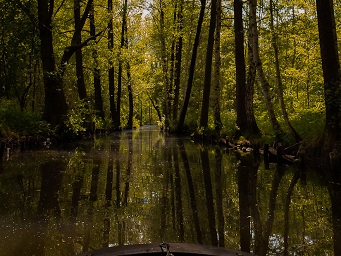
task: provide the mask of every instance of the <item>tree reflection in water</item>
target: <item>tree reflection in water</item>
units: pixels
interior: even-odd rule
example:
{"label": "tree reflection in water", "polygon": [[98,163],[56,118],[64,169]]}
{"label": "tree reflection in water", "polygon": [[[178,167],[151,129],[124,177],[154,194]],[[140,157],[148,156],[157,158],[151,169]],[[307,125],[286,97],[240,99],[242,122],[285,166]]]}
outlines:
{"label": "tree reflection in water", "polygon": [[81,143],[73,150],[24,152],[3,163],[0,178],[0,237],[0,246],[2,255],[70,255],[109,246],[125,244],[172,242],[181,242],[218,245],[233,249],[256,252],[260,255],[311,255],[332,254],[335,246],[335,255],[339,255],[340,235],[340,183],[335,177],[331,177],[327,187],[314,172],[306,172],[306,178],[298,168],[270,165],[267,170],[262,163],[251,155],[236,156],[234,152],[194,143],[187,139],[166,135],[153,128],[122,132]]}

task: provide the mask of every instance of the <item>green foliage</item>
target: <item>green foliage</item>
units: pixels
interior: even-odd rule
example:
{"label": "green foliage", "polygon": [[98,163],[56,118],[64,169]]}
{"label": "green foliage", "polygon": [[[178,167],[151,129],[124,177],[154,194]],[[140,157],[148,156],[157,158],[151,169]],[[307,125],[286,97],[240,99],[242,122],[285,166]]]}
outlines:
{"label": "green foliage", "polygon": [[9,136],[17,135],[15,136],[45,134],[51,133],[50,132],[49,126],[45,121],[44,122],[40,113],[24,111],[20,110],[19,106],[12,101],[1,100],[0,103],[0,130],[4,137]]}
{"label": "green foliage", "polygon": [[98,128],[104,128],[105,124],[101,119],[96,116],[96,114],[95,110],[91,104],[88,103],[90,102],[84,101],[77,101],[76,103],[75,101],[73,108],[69,110],[68,114],[67,119],[65,122],[65,124],[69,132],[73,134],[78,135],[84,132],[88,131],[90,132]]}
{"label": "green foliage", "polygon": [[297,129],[297,130],[302,136],[306,141],[310,141],[314,139],[322,133],[324,129],[325,123],[325,113],[323,109],[305,109],[307,110],[302,110],[298,113],[292,118],[292,123]]}
{"label": "green foliage", "polygon": [[236,113],[233,109],[232,111],[224,111],[221,116],[223,125],[222,132],[222,134],[232,137],[235,135],[236,129],[238,129],[238,127],[236,125]]}

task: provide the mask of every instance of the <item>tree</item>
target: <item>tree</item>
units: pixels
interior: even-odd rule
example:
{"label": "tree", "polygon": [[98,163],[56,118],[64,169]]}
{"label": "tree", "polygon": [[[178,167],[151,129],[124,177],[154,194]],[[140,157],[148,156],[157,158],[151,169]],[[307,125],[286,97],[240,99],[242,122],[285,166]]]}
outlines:
{"label": "tree", "polygon": [[302,139],[290,122],[286,108],[286,105],[284,100],[283,91],[283,86],[281,76],[279,58],[278,39],[274,24],[274,7],[273,0],[270,0],[270,23],[271,37],[272,44],[274,51],[275,63],[276,75],[278,90],[279,98],[283,117],[286,124],[290,132],[296,141],[297,142],[301,141]]}
{"label": "tree", "polygon": [[206,2],[206,0],[201,0],[201,6],[197,26],[195,39],[193,45],[192,55],[189,69],[189,73],[187,82],[187,86],[185,96],[178,123],[177,127],[177,131],[182,131],[188,107],[192,89],[194,77],[198,48],[199,47],[201,31],[204,18]]}
{"label": "tree", "polygon": [[333,5],[333,0],[316,0],[320,45],[322,64],[324,83],[324,91],[326,110],[326,120],[324,134],[324,145],[328,148],[340,140],[341,102],[340,103],[341,96],[341,92],[340,88],[341,84],[340,69],[335,21]]}
{"label": "tree", "polygon": [[125,31],[126,33],[127,13],[127,0],[124,0],[123,4],[122,17],[121,31],[120,48],[120,54],[118,62],[118,82],[117,91],[116,108],[116,112],[114,124],[114,129],[118,130],[119,129],[121,128],[121,99],[122,91],[123,71],[123,64],[124,64],[122,51],[126,48],[126,38]]}
{"label": "tree", "polygon": [[176,25],[176,29],[177,29],[176,33],[179,34],[176,45],[175,62],[175,71],[174,88],[174,92],[173,113],[173,119],[177,121],[178,115],[179,93],[180,89],[182,66],[182,59],[183,37],[182,33],[183,27],[183,0],[180,0],[178,10],[177,17],[178,21],[178,25]]}
{"label": "tree", "polygon": [[40,58],[39,54],[40,48],[38,43],[39,39],[39,34],[36,17],[32,14],[36,11],[36,6],[30,2],[22,2],[21,1],[4,1],[0,2],[0,57],[0,98],[10,100],[17,100],[22,111],[26,110],[28,105],[26,101],[30,100],[34,110],[35,92],[38,86]]}
{"label": "tree", "polygon": [[44,115],[46,120],[54,127],[58,125],[62,125],[66,117],[68,108],[63,86],[63,77],[65,73],[68,62],[75,52],[87,45],[89,41],[93,40],[103,32],[103,30],[94,36],[88,38],[79,44],[78,38],[80,31],[82,31],[89,14],[93,1],[94,0],[88,0],[85,9],[77,27],[72,36],[71,42],[70,46],[65,47],[60,63],[60,66],[57,68],[55,60],[55,56],[53,46],[53,41],[52,18],[54,14],[54,0],[46,1],[48,0],[38,0],[38,13],[41,48],[41,56],[43,68],[45,95],[45,106]]}
{"label": "tree", "polygon": [[[113,123],[114,125],[116,121],[116,114],[115,93],[115,70],[114,65],[112,60],[109,60],[109,69],[108,73],[109,87],[109,93],[110,113],[111,119]],[[108,48],[109,52],[112,52],[114,47],[114,42],[113,23],[113,19],[112,15],[113,9],[113,4],[112,0],[108,0],[108,12],[110,16],[110,19],[108,23]]]}
{"label": "tree", "polygon": [[271,124],[277,139],[281,140],[284,133],[281,128],[277,119],[274,111],[274,107],[271,99],[270,90],[270,85],[265,76],[259,52],[259,45],[258,34],[256,14],[257,12],[257,0],[249,0],[250,12],[250,28],[252,37],[251,38],[252,42],[253,58],[260,82],[261,83],[265,102],[267,110],[270,120]]}
{"label": "tree", "polygon": [[242,14],[243,14],[243,0],[234,0],[234,20],[235,42],[235,57],[236,79],[236,106],[237,118],[236,123],[242,134],[243,133],[247,132],[247,121],[246,116],[247,118],[246,107],[246,71],[245,67],[244,44],[244,39],[243,18]]}
{"label": "tree", "polygon": [[[84,76],[83,65],[83,58],[82,49],[80,48],[78,49],[77,49],[75,53],[76,57],[76,68],[77,84],[78,92],[80,100],[83,100],[87,98],[87,94],[85,86]],[[75,43],[76,45],[80,45],[82,41],[81,33],[83,31],[77,28],[81,25],[81,21],[80,8],[81,10],[80,0],[74,0],[74,19],[75,31],[74,35],[75,39]]]}
{"label": "tree", "polygon": [[246,70],[244,50],[244,37],[243,14],[243,1],[237,0],[234,3],[234,19],[235,41],[235,57],[236,79],[236,106],[237,118],[236,123],[239,129],[239,133],[249,136],[260,136],[260,131],[255,120],[253,106],[254,85],[256,72],[255,65],[253,57],[253,51],[251,39],[252,32],[250,30],[251,26],[249,26],[248,35],[248,51],[249,65],[248,76],[246,76]]}
{"label": "tree", "polygon": [[63,87],[62,82],[62,78],[61,73],[57,70],[54,53],[53,46],[52,18],[54,10],[54,1],[38,0],[38,12],[39,26],[41,46],[41,54],[43,73],[44,78],[45,96],[45,104],[44,115],[46,120],[53,126],[60,124],[62,124],[67,113],[67,105]]}
{"label": "tree", "polygon": [[214,119],[215,130],[216,130],[219,134],[222,128],[222,124],[220,112],[221,110],[220,104],[221,84],[220,82],[221,78],[221,46],[220,48],[221,40],[221,21],[222,7],[221,0],[217,0],[217,11],[215,36],[214,51],[214,56],[215,60],[214,67],[214,76],[213,97]]}
{"label": "tree", "polygon": [[[254,87],[256,75],[256,69],[254,60],[253,55],[252,39],[252,35],[251,26],[249,26],[248,31],[247,41],[248,61],[248,68],[246,82],[246,89],[245,94],[246,100],[245,100],[247,127],[247,134],[253,135],[256,137],[261,135],[261,132],[258,126],[255,117],[253,100],[254,102],[254,94],[255,90]],[[251,20],[250,14],[249,16],[249,24],[251,24],[250,20]]]}
{"label": "tree", "polygon": [[[92,49],[92,54],[94,62],[93,76],[94,82],[94,102],[96,113],[97,116],[103,119],[104,119],[105,116],[103,106],[103,102],[101,84],[101,76],[99,67],[98,52],[96,48]],[[90,13],[89,17],[90,23],[90,36],[92,37],[96,35],[95,19],[95,15],[94,4],[92,4]]]}
{"label": "tree", "polygon": [[217,0],[213,0],[211,4],[211,13],[209,30],[208,39],[207,49],[206,53],[205,74],[202,105],[200,120],[200,127],[206,128],[208,127],[209,105],[211,85],[212,69],[213,45],[214,47],[214,37],[216,25],[217,5]]}

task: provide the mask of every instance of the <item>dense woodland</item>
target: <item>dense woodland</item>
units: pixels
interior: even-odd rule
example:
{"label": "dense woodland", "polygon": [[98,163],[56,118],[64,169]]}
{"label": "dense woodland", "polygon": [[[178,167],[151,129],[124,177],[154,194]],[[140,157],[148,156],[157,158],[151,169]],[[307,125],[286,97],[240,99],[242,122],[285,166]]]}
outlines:
{"label": "dense woodland", "polygon": [[0,125],[1,137],[42,133],[69,133],[76,134],[104,129],[111,130],[130,129],[144,124],[157,122],[164,130],[182,132],[194,132],[199,135],[262,138],[269,141],[311,141],[318,137],[317,144],[323,143],[329,152],[340,139],[341,112],[340,71],[338,51],[341,47],[337,37],[341,32],[341,2],[330,0],[294,0],[290,1],[274,0],[195,1],[175,0],[72,0],[0,0],[0,54]]}

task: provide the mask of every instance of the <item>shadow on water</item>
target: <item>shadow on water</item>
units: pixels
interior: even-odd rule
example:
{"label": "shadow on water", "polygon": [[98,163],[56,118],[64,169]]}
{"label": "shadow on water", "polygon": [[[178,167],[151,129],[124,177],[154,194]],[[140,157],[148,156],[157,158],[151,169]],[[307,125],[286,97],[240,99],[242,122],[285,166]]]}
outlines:
{"label": "shadow on water", "polygon": [[21,153],[2,163],[0,175],[0,226],[0,255],[72,255],[110,246],[167,242],[205,244],[252,252],[258,255],[334,255],[341,255],[341,210],[340,203],[341,199],[340,178],[337,171],[330,172],[325,183],[315,172],[302,170],[295,166],[264,165],[261,160],[251,154],[241,155],[217,147],[198,145],[188,139],[175,137],[163,134],[154,127],[148,127],[140,130],[122,132],[80,143],[76,148],[65,151],[29,151]]}

